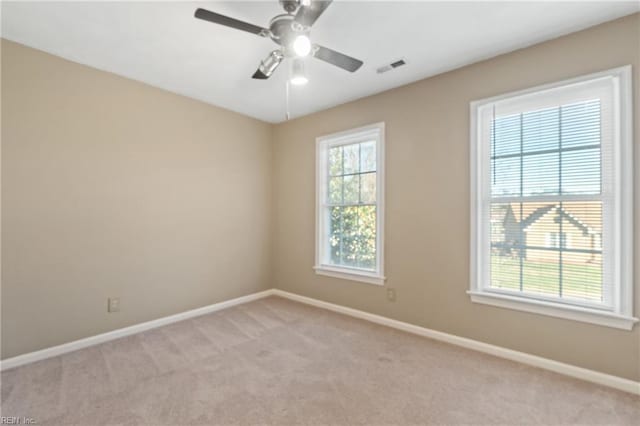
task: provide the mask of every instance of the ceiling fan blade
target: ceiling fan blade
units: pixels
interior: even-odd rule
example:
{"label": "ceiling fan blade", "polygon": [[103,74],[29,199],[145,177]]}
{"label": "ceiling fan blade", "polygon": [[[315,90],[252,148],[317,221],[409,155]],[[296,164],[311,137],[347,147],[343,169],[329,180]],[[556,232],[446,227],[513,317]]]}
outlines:
{"label": "ceiling fan blade", "polygon": [[252,77],[254,79],[260,79],[265,80],[269,78],[269,76],[265,74],[258,68],[255,72]]}
{"label": "ceiling fan blade", "polygon": [[219,14],[200,8],[198,8],[195,13],[196,18],[232,28],[244,31],[264,37],[268,36],[269,30],[249,23],[232,18]]}
{"label": "ceiling fan blade", "polygon": [[297,13],[295,17],[295,21],[300,24],[306,27],[311,27],[314,23],[332,2],[332,0],[322,0],[314,1],[312,0],[309,6],[300,6]]}
{"label": "ceiling fan blade", "polygon": [[363,65],[363,61],[354,58],[328,48],[321,46],[315,45],[313,55],[314,57],[351,72],[355,72],[357,70]]}
{"label": "ceiling fan blade", "polygon": [[261,62],[258,68],[254,74],[253,74],[252,78],[257,79],[268,79],[283,61],[285,56],[282,51],[278,50],[274,50]]}

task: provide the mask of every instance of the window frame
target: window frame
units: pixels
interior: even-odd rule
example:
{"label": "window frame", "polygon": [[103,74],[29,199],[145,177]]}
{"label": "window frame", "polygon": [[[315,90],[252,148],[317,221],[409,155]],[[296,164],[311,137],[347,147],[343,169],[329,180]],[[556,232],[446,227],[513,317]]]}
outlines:
{"label": "window frame", "polygon": [[[638,319],[633,317],[633,150],[632,130],[633,125],[631,65],[620,67],[479,100],[470,103],[470,193],[470,287],[468,293],[472,302],[584,322],[631,331]],[[573,88],[578,92],[581,87],[608,78],[613,88],[611,103],[613,110],[612,148],[613,200],[605,203],[614,207],[611,212],[604,212],[605,204],[603,199],[603,213],[612,221],[608,231],[613,233],[608,251],[613,269],[613,289],[609,308],[568,303],[490,289],[490,265],[486,259],[490,243],[489,222],[485,209],[492,204],[491,189],[487,182],[490,168],[489,142],[483,136],[487,119],[483,120],[483,112],[498,103],[510,107],[525,109],[528,102],[537,97],[546,98],[549,94],[544,92]],[[557,196],[571,202],[571,196]]]}
{"label": "window frame", "polygon": [[[379,122],[370,125],[322,136],[316,138],[316,234],[315,264],[313,268],[316,274],[377,285],[384,285],[386,278],[384,274],[384,188],[385,174],[384,170],[385,122]],[[376,267],[374,271],[351,267],[331,264],[326,261],[328,228],[324,211],[326,207],[326,202],[328,187],[328,153],[330,148],[334,147],[371,141],[373,138],[376,143]]]}

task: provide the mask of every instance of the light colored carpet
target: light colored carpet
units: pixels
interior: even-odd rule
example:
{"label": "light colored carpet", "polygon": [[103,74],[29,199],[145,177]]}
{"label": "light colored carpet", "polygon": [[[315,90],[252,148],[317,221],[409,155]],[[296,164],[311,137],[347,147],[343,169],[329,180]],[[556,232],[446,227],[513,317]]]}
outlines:
{"label": "light colored carpet", "polygon": [[640,397],[635,396],[416,336],[279,298],[272,297],[11,370],[2,373],[2,416],[28,416],[43,424],[119,424],[123,425],[192,424],[332,424],[336,425],[413,424],[637,424],[640,417]]}

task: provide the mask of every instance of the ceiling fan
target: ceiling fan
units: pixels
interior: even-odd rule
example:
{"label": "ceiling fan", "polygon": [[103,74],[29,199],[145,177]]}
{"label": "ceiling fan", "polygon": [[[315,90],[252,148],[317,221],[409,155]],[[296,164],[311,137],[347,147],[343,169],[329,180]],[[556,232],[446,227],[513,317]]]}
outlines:
{"label": "ceiling fan", "polygon": [[362,61],[320,45],[311,43],[309,36],[311,27],[332,2],[332,0],[315,1],[307,0],[279,0],[286,13],[275,16],[270,22],[268,29],[200,8],[195,11],[196,18],[244,31],[263,37],[270,37],[280,47],[271,52],[260,64],[252,78],[257,79],[268,79],[285,58],[294,58],[291,83],[296,84],[306,83],[302,58],[309,55],[353,73],[363,65]]}

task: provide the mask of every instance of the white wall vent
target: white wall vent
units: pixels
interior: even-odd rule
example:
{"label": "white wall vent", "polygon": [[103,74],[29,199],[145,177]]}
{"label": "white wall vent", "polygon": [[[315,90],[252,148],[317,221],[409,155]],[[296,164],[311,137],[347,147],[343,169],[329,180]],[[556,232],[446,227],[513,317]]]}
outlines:
{"label": "white wall vent", "polygon": [[381,74],[387,72],[393,69],[397,68],[406,64],[405,60],[404,59],[400,59],[391,63],[378,68],[376,73]]}

